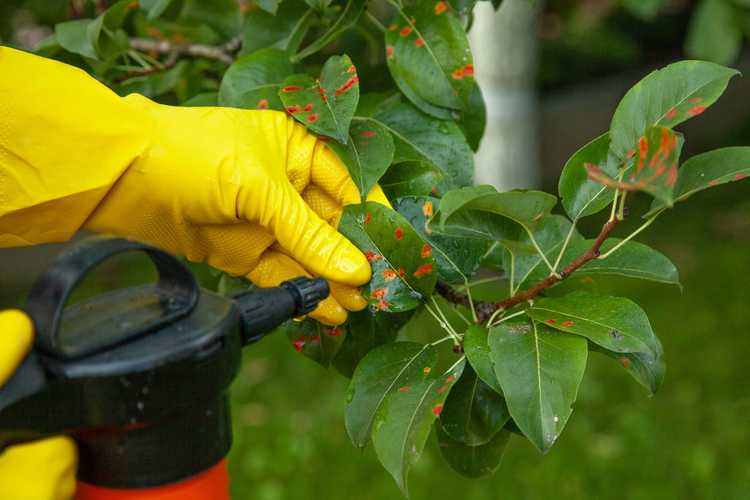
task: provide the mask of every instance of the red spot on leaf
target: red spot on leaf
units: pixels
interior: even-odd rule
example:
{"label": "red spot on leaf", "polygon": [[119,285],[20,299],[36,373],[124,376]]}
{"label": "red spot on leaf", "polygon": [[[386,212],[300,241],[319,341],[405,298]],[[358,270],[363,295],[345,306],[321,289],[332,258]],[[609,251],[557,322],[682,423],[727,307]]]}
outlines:
{"label": "red spot on leaf", "polygon": [[306,338],[305,336],[301,336],[301,337],[294,341],[293,344],[295,351],[300,352],[301,352],[306,342]]}
{"label": "red spot on leaf", "polygon": [[260,100],[259,100],[256,107],[258,108],[256,109],[268,109],[269,105],[268,100],[266,99],[262,99]]}
{"label": "red spot on leaf", "polygon": [[360,133],[360,137],[369,138],[373,137],[377,134],[373,131],[367,130],[365,130]]}
{"label": "red spot on leaf", "polygon": [[745,174],[739,173],[734,176],[734,180],[737,181],[743,180],[743,179],[747,178],[747,175]]}
{"label": "red spot on leaf", "polygon": [[465,77],[474,77],[474,71],[473,64],[468,64],[464,66],[459,68],[458,68],[451,73],[452,78],[457,80],[462,79]]}
{"label": "red spot on leaf", "polygon": [[398,270],[398,273],[399,277],[403,279],[404,278],[406,273],[404,268],[402,267],[401,266]]}
{"label": "red spot on leaf", "polygon": [[327,330],[327,335],[331,337],[336,337],[340,336],[342,331],[340,327],[334,327],[334,328]]}
{"label": "red spot on leaf", "polygon": [[718,179],[713,179],[715,180],[710,180],[708,183],[709,186],[715,186],[721,183],[720,182]]}
{"label": "red spot on leaf", "polygon": [[544,321],[546,324],[553,325],[557,323],[558,322],[554,319],[548,319]]}
{"label": "red spot on leaf", "polygon": [[312,123],[316,122],[319,118],[319,113],[313,113],[309,115],[308,115],[306,119],[307,122]]}
{"label": "red spot on leaf", "polygon": [[409,392],[410,388],[410,386],[403,386],[398,389],[398,392],[400,392],[404,393]]}
{"label": "red spot on leaf", "polygon": [[407,36],[413,31],[411,27],[409,26],[405,26],[399,31],[399,35],[402,37],[406,37]]}
{"label": "red spot on leaf", "polygon": [[388,268],[384,270],[383,269],[382,275],[384,280],[387,282],[394,280],[397,276],[397,274],[395,270]]}
{"label": "red spot on leaf", "polygon": [[301,107],[296,105],[293,105],[286,108],[286,111],[291,114],[294,114],[302,111],[302,109]]}
{"label": "red spot on leaf", "polygon": [[370,223],[372,218],[371,213],[367,212],[363,221],[363,224],[366,225]]}
{"label": "red spot on leaf", "polygon": [[382,299],[375,305],[376,310],[384,311],[389,309],[389,305],[387,301]]}
{"label": "red spot on leaf", "polygon": [[635,149],[629,149],[626,154],[627,158],[631,158],[635,156],[636,152]]}
{"label": "red spot on leaf", "polygon": [[695,106],[694,106],[688,111],[691,116],[696,116],[701,114],[707,109],[703,106],[697,105]]}
{"label": "red spot on leaf", "polygon": [[347,73],[356,73],[356,69],[354,65],[350,65],[347,69]]}
{"label": "red spot on leaf", "polygon": [[443,408],[443,404],[437,404],[432,408],[432,412],[435,416],[439,416],[442,412]]}
{"label": "red spot on leaf", "polygon": [[358,84],[359,80],[358,76],[352,76],[343,84],[335,90],[334,95],[337,97],[351,89],[354,86]]}
{"label": "red spot on leaf", "polygon": [[380,289],[373,290],[371,293],[371,297],[373,298],[380,299],[384,298],[387,292],[388,291],[384,288],[380,288]]}
{"label": "red spot on leaf", "polygon": [[313,104],[309,103],[303,108],[304,113],[305,112],[309,112],[312,111],[313,107]]}
{"label": "red spot on leaf", "polygon": [[286,93],[287,92],[294,92],[298,91],[303,90],[303,86],[293,85],[289,85],[291,86],[286,86],[282,88],[282,91]]}
{"label": "red spot on leaf", "polygon": [[445,2],[441,0],[441,1],[437,2],[434,8],[435,15],[440,15],[447,11],[448,10],[448,6]]}
{"label": "red spot on leaf", "polygon": [[621,357],[619,360],[622,366],[626,369],[627,369],[630,367],[631,363],[630,359],[626,357]]}
{"label": "red spot on leaf", "polygon": [[394,53],[394,48],[391,46],[386,46],[386,54],[388,58],[392,58]]}
{"label": "red spot on leaf", "polygon": [[464,76],[469,77],[474,77],[474,71],[473,64],[468,64],[463,68]]}
{"label": "red spot on leaf", "polygon": [[668,120],[671,120],[677,117],[678,113],[678,112],[675,108],[671,108],[665,115]]}
{"label": "red spot on leaf", "polygon": [[431,273],[433,269],[433,264],[429,263],[421,266],[414,272],[414,276],[418,278],[420,278],[427,274]]}
{"label": "red spot on leaf", "polygon": [[320,136],[319,135],[318,140],[324,143],[326,143],[330,141],[331,139],[330,137],[324,136]]}
{"label": "red spot on leaf", "polygon": [[428,201],[424,203],[422,207],[422,211],[425,217],[431,217],[433,214],[433,205],[431,201]]}
{"label": "red spot on leaf", "polygon": [[694,97],[690,99],[690,102],[695,104],[699,103],[703,101],[703,98],[699,97]]}
{"label": "red spot on leaf", "polygon": [[450,383],[454,381],[455,379],[455,377],[451,374],[452,375],[448,375],[446,379],[446,383]]}
{"label": "red spot on leaf", "polygon": [[403,237],[403,229],[399,227],[397,228],[396,229],[394,235],[396,240],[401,240]]}
{"label": "red spot on leaf", "polygon": [[573,321],[567,320],[563,322],[562,321],[561,326],[566,327],[570,327],[574,326],[575,323]]}
{"label": "red spot on leaf", "polygon": [[374,252],[370,251],[366,251],[365,254],[366,257],[369,262],[377,261],[382,259],[383,257],[380,255]]}
{"label": "red spot on leaf", "polygon": [[424,46],[425,42],[423,38],[419,37],[415,40],[415,46],[419,47]]}
{"label": "red spot on leaf", "polygon": [[431,368],[429,367],[424,367],[423,370],[423,374],[427,375],[428,374],[431,372]]}
{"label": "red spot on leaf", "polygon": [[431,248],[429,244],[425,243],[422,248],[421,251],[421,257],[424,258],[429,258],[431,255]]}

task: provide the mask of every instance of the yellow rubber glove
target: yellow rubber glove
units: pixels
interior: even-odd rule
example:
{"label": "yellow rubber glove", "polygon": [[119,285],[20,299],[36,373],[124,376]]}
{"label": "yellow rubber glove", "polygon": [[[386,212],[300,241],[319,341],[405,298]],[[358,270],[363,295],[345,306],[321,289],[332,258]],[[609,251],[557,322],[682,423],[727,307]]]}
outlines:
{"label": "yellow rubber glove", "polygon": [[[26,445],[12,446],[0,454],[0,498],[11,500],[68,500],[72,498],[76,487],[75,474],[77,463],[76,449],[72,441],[64,437],[54,437]],[[19,310],[8,310],[0,313],[0,386],[8,380],[29,350],[33,339],[33,327],[29,318]]]}
{"label": "yellow rubber glove", "polygon": [[[223,108],[190,108],[159,105],[137,94],[122,99],[79,69],[0,46],[0,247],[68,240],[79,228],[122,235],[148,242],[194,261],[204,261],[231,274],[246,276],[260,286],[274,285],[289,277],[307,273],[331,280],[332,295],[310,315],[328,325],[345,321],[346,311],[363,309],[367,303],[355,289],[370,279],[370,267],[363,254],[314,211],[299,193],[314,186],[339,207],[360,201],[359,194],[344,165],[324,144],[284,113]],[[369,198],[388,203],[378,187]]]}

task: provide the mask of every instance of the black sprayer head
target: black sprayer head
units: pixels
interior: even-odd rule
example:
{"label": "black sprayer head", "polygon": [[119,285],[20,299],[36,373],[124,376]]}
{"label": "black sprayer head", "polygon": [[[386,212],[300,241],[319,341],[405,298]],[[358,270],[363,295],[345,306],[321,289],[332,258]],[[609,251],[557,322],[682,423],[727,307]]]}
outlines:
{"label": "black sprayer head", "polygon": [[[74,438],[80,451],[79,479],[102,487],[131,488],[159,486],[190,477],[215,465],[228,451],[232,440],[227,391],[239,368],[241,346],[257,341],[286,320],[309,313],[328,293],[328,284],[322,279],[296,278],[274,288],[258,289],[229,298],[199,289],[188,269],[177,259],[153,247],[118,238],[95,237],[61,254],[34,286],[26,309],[34,321],[37,336],[35,346],[9,381],[0,390],[0,453],[4,446],[57,434],[67,434]],[[111,256],[132,251],[145,252],[159,271],[158,283],[111,291],[65,307],[68,296],[88,271]],[[1,341],[12,332],[0,332]]]}

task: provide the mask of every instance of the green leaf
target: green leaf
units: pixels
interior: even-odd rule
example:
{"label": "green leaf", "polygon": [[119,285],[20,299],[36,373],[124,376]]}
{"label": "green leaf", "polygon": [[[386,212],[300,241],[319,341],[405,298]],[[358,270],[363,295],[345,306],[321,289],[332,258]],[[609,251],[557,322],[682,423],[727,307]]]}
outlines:
{"label": "green leaf", "polygon": [[396,97],[383,104],[374,117],[386,126],[393,136],[396,147],[394,162],[413,161],[427,161],[438,169],[442,178],[437,187],[441,191],[472,184],[474,165],[472,152],[464,136],[456,123],[434,119],[420,112],[416,108]]}
{"label": "green leaf", "polygon": [[[575,277],[610,275],[614,275],[680,286],[679,275],[677,268],[668,258],[659,252],[643,244],[633,241],[629,241],[605,259],[593,259],[573,273]],[[595,240],[577,240],[570,244],[562,258],[559,270],[567,267],[573,260],[587,251],[594,244]],[[549,273],[546,267],[538,266],[529,273],[521,284],[523,289],[547,277]],[[623,240],[616,238],[609,238],[601,247],[601,252],[605,253]]]}
{"label": "green leaf", "polygon": [[306,9],[304,3],[298,0],[285,0],[279,7],[278,11],[275,15],[264,10],[258,9],[248,12],[243,30],[243,42],[240,56],[250,54],[260,49],[271,47],[280,49],[286,52],[286,58],[297,51],[301,42],[315,17],[313,9]]}
{"label": "green leaf", "polygon": [[435,427],[438,444],[442,456],[455,471],[464,476],[471,478],[478,478],[492,474],[499,467],[510,437],[510,432],[503,430],[497,433],[488,443],[476,446],[467,445],[450,437],[438,422]]}
{"label": "green leaf", "polygon": [[436,188],[442,177],[439,171],[430,163],[423,161],[407,161],[391,165],[391,166],[380,180],[379,184],[389,199],[394,199],[406,196],[424,196],[428,195]]}
{"label": "green leaf", "polygon": [[410,342],[395,342],[375,348],[359,363],[349,385],[345,415],[345,423],[347,431],[354,445],[361,448],[365,447],[370,438],[370,434],[376,413],[390,393],[397,391],[408,392],[412,386],[425,380],[437,363],[437,352],[434,347]]}
{"label": "green leaf", "polygon": [[319,36],[311,43],[292,57],[292,62],[298,62],[307,57],[319,51],[332,42],[345,31],[355,25],[364,9],[365,0],[348,0],[341,10],[337,17],[324,33]]}
{"label": "green leaf", "polygon": [[190,107],[190,106],[195,107],[205,106],[210,107],[218,106],[218,92],[204,92],[206,93],[201,93],[194,96],[189,99],[181,104],[181,106]]}
{"label": "green leaf", "polygon": [[235,0],[184,0],[183,5],[178,21],[179,23],[194,26],[207,25],[225,38],[229,38],[238,34],[242,26],[242,14],[240,10],[239,3]]}
{"label": "green leaf", "polygon": [[[513,191],[498,193],[493,186],[485,185],[481,186],[467,187],[447,192],[442,199],[439,212],[436,217],[439,221],[441,230],[445,230],[446,225],[454,215],[459,215],[465,212],[478,212],[489,221],[497,216],[513,221],[528,231],[532,230],[536,223],[547,216],[556,203],[556,198],[552,195],[539,191]],[[495,239],[505,238],[504,229],[500,229]]]}
{"label": "green leaf", "polygon": [[346,329],[340,326],[332,327],[324,325],[312,319],[305,319],[301,321],[292,320],[285,323],[282,328],[286,333],[288,339],[296,351],[315,361],[325,367],[329,366],[341,347],[346,335]]}
{"label": "green leaf", "polygon": [[141,8],[147,12],[147,19],[152,20],[157,19],[169,6],[172,2],[172,0],[139,0],[139,4]]}
{"label": "green leaf", "polygon": [[487,250],[488,242],[474,239],[470,240],[440,234],[427,230],[427,221],[439,207],[440,200],[432,197],[411,197],[399,198],[395,203],[394,207],[429,244],[427,251],[431,252],[436,261],[439,279],[451,283],[464,282],[477,271],[481,258]]}
{"label": "green leaf", "polygon": [[349,313],[347,322],[344,326],[347,331],[343,344],[334,359],[332,364],[341,374],[347,377],[351,377],[360,361],[373,349],[381,345],[386,344],[395,340],[401,327],[406,324],[413,315],[414,310],[401,313],[385,313],[373,311],[369,308],[362,311]]}
{"label": "green leaf", "polygon": [[365,199],[370,191],[388,168],[391,163],[394,152],[394,145],[392,137],[385,127],[378,122],[368,118],[355,118],[352,122],[349,132],[349,141],[345,146],[335,142],[328,142],[329,147],[333,150],[346,166],[363,199]]}
{"label": "green leaf", "polygon": [[445,402],[444,408],[440,416],[443,430],[452,438],[466,445],[475,446],[486,444],[501,430],[510,417],[504,398],[481,380],[470,366],[466,366],[460,378],[452,389]]}
{"label": "green leaf", "polygon": [[631,14],[645,21],[653,21],[665,2],[665,0],[624,0],[623,5]]}
{"label": "green leaf", "polygon": [[467,105],[465,111],[461,113],[461,117],[458,123],[466,138],[472,150],[476,152],[478,149],[486,127],[486,108],[484,99],[479,85],[475,83],[469,96]]}
{"label": "green leaf", "polygon": [[738,18],[738,10],[726,0],[702,0],[691,17],[689,28],[685,43],[685,52],[691,57],[714,62],[720,64],[730,64],[736,60],[742,46],[743,35]]}
{"label": "green leaf", "polygon": [[166,71],[132,78],[122,83],[118,88],[118,92],[122,95],[126,95],[132,93],[139,93],[153,99],[164,95],[174,91],[182,84],[184,84],[187,74],[190,68],[190,62],[186,60],[182,60],[172,68]]}
{"label": "green leaf", "polygon": [[[678,172],[677,182],[674,191],[675,201],[679,202],[687,199],[695,193],[711,187],[730,182],[742,180],[750,176],[750,147],[730,147],[712,151],[692,157],[684,163]],[[644,217],[648,217],[657,211],[665,207],[664,203],[655,198],[649,211]]]}
{"label": "green leaf", "polygon": [[[425,113],[434,114],[434,107],[456,110],[463,110],[469,101],[474,84],[474,73],[469,44],[461,22],[445,2],[420,2],[413,6],[398,10],[396,19],[385,34],[386,60],[393,79],[405,95]],[[441,112],[436,117],[443,117]]]}
{"label": "green leaf", "polygon": [[409,390],[391,392],[378,410],[372,430],[372,440],[376,454],[383,465],[393,477],[404,494],[408,496],[408,473],[410,468],[420,457],[433,424],[441,413],[446,396],[455,382],[460,377],[465,362],[460,361],[439,377],[431,372],[421,380],[409,386]]}
{"label": "green leaf", "polygon": [[653,331],[645,313],[638,305],[626,298],[594,295],[584,292],[576,292],[556,298],[543,298],[536,300],[533,306],[527,310],[527,314],[534,320],[557,330],[582,336],[610,351],[621,353],[645,353],[656,357],[661,349],[659,341]]}
{"label": "green leaf", "polygon": [[489,340],[495,373],[502,387],[511,416],[520,429],[540,451],[546,452],[555,442],[570,416],[585,369],[588,350],[586,340],[578,336],[561,334],[541,324],[504,322],[490,330]]}
{"label": "green leaf", "polygon": [[655,355],[644,353],[618,353],[604,349],[594,344],[589,344],[592,351],[599,352],[617,361],[637,382],[648,390],[651,395],[655,394],[663,383],[666,371],[666,367],[663,358],[663,353],[659,344],[659,352]]}
{"label": "green leaf", "polygon": [[502,389],[495,374],[492,359],[490,355],[490,350],[488,338],[488,331],[484,326],[478,325],[470,325],[464,335],[464,351],[470,364],[478,377],[497,393],[502,393]]}
{"label": "green leaf", "polygon": [[218,99],[220,105],[250,109],[270,109],[283,110],[283,104],[278,96],[278,92],[284,79],[293,73],[293,69],[282,49],[268,48],[238,58],[227,70],[224,75],[220,86]]}
{"label": "green leaf", "polygon": [[640,137],[644,135],[647,128],[659,125],[671,128],[701,113],[715,102],[725,90],[730,79],[739,73],[735,70],[712,63],[700,61],[682,61],[653,72],[647,76],[627,92],[615,111],[610,128],[612,152],[623,161],[637,144]]}
{"label": "green leaf", "polygon": [[287,112],[309,129],[319,134],[331,137],[344,144],[348,143],[348,131],[359,97],[359,80],[356,69],[347,55],[329,57],[324,65],[318,80],[304,74],[292,75],[285,80],[279,94]]}
{"label": "green leaf", "polygon": [[613,198],[613,190],[589,178],[586,167],[587,164],[596,165],[605,173],[611,177],[617,177],[617,166],[611,159],[609,154],[610,144],[610,137],[608,132],[579,149],[566,163],[559,180],[558,188],[562,204],[569,217],[574,221],[580,218],[597,213],[611,203]]}
{"label": "green leaf", "polygon": [[256,0],[257,5],[264,11],[271,14],[276,15],[278,11],[279,5],[283,0]]}
{"label": "green leaf", "polygon": [[95,20],[89,19],[80,19],[76,20],[63,22],[55,25],[55,35],[59,44],[66,50],[73,53],[79,54],[87,58],[96,59],[97,55],[95,46],[89,36],[89,26],[92,26]]}
{"label": "green leaf", "polygon": [[645,133],[638,141],[638,150],[632,152],[632,160],[624,173],[624,181],[617,181],[596,165],[589,164],[585,165],[590,179],[608,186],[635,191],[645,191],[669,206],[673,204],[673,193],[678,173],[678,164],[681,151],[684,141],[681,134],[677,134],[667,127],[658,126],[647,128]]}
{"label": "green leaf", "polygon": [[437,276],[434,257],[423,251],[426,243],[403,217],[391,209],[374,202],[367,202],[361,205],[350,205],[345,208],[338,230],[360,249],[368,259],[372,267],[372,280],[363,288],[363,293],[369,300],[374,309],[393,312],[401,312],[418,307],[423,299],[431,295],[436,283]]}

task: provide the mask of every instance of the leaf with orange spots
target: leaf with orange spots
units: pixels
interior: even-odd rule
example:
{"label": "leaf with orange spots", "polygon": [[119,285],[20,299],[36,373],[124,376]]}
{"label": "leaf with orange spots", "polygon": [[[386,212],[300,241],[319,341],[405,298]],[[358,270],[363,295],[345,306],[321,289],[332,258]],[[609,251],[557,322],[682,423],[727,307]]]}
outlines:
{"label": "leaf with orange spots", "polygon": [[509,411],[514,421],[526,437],[542,452],[546,452],[554,444],[569,419],[587,363],[588,349],[586,339],[579,336],[562,334],[544,325],[527,321],[519,322],[510,320],[490,329],[489,338],[490,353],[495,373],[503,391]]}
{"label": "leaf with orange spots", "polygon": [[367,195],[389,167],[393,158],[394,150],[394,144],[391,135],[386,128],[376,121],[368,118],[353,118],[349,132],[349,140],[347,144],[343,145],[336,142],[330,142],[329,146],[345,164],[363,199],[367,197]]}
{"label": "leaf with orange spots", "polygon": [[458,473],[469,478],[478,478],[490,475],[498,468],[510,438],[510,432],[503,430],[496,433],[487,443],[474,446],[468,445],[448,435],[440,422],[435,422],[435,428],[438,445],[441,454],[448,464]]}
{"label": "leaf with orange spots", "polygon": [[448,118],[451,110],[462,110],[466,108],[474,85],[473,64],[466,34],[457,15],[443,2],[438,2],[445,7],[436,14],[436,2],[419,2],[413,6],[398,10],[393,22],[393,29],[385,32],[385,45],[392,48],[392,53],[386,60],[393,79],[404,94],[419,108],[424,112],[440,118]]}
{"label": "leaf with orange spots", "polygon": [[448,393],[461,375],[466,361],[462,359],[445,372],[441,373],[433,369],[430,374],[424,375],[422,380],[411,385],[410,391],[398,391],[390,393],[377,411],[372,429],[372,440],[375,451],[381,463],[392,476],[403,493],[408,496],[408,474],[411,467],[419,458],[423,450],[433,425],[441,413]]}
{"label": "leaf with orange spots", "polygon": [[310,130],[322,135],[331,137],[344,144],[349,142],[349,128],[359,97],[359,79],[356,69],[347,55],[329,57],[324,65],[319,79],[315,80],[311,76],[300,74],[291,76],[284,80],[278,94],[287,112]]}
{"label": "leaf with orange spots", "polygon": [[575,292],[561,297],[538,299],[526,313],[536,321],[547,324],[556,330],[585,337],[594,343],[610,351],[621,353],[644,353],[657,358],[662,351],[660,342],[654,333],[644,311],[636,304],[628,299],[619,297],[594,295],[586,292]]}
{"label": "leaf with orange spots", "polygon": [[736,70],[705,61],[681,61],[651,73],[630,89],[620,102],[614,114],[610,127],[612,152],[623,162],[627,157],[628,153],[645,133],[647,128],[659,125],[671,128],[701,113],[715,102],[722,95],[731,78],[739,74]]}
{"label": "leaf with orange spots", "polygon": [[[340,231],[362,251],[380,257],[369,259],[372,270],[372,280],[363,288],[363,295],[368,298],[372,307],[391,312],[401,312],[418,307],[424,299],[432,294],[437,278],[434,256],[422,257],[421,250],[425,242],[404,218],[392,209],[373,202],[367,202],[362,205],[352,205],[345,207],[339,227]],[[387,273],[382,272],[388,269],[400,271],[394,279]],[[364,224],[366,215],[370,213],[370,223]]]}
{"label": "leaf with orange spots", "polygon": [[268,109],[283,110],[283,105],[278,96],[278,91],[283,81],[294,72],[284,52],[278,49],[269,48],[260,50],[251,54],[240,57],[229,67],[224,75],[220,86],[218,99],[219,105],[251,109]]}
{"label": "leaf with orange spots", "polygon": [[423,381],[428,376],[424,372],[425,367],[434,368],[438,361],[436,348],[430,346],[409,342],[395,342],[375,348],[364,357],[355,370],[349,385],[345,415],[345,423],[347,431],[354,445],[360,448],[365,447],[369,440],[375,416],[389,394],[399,390],[416,385]]}
{"label": "leaf with orange spots", "polygon": [[[730,182],[740,181],[750,177],[750,147],[730,147],[712,151],[692,157],[683,164],[678,172],[676,185],[674,189],[675,202],[683,201],[698,192],[712,187]],[[645,216],[648,216],[665,207],[665,203],[655,198],[649,211]]]}
{"label": "leaf with orange spots", "polygon": [[324,325],[312,319],[305,319],[301,321],[289,320],[280,327],[286,334],[289,341],[295,350],[325,367],[329,366],[341,347],[346,337],[347,329],[341,326],[334,327]]}
{"label": "leaf with orange spots", "polygon": [[641,385],[648,390],[651,395],[655,394],[662,385],[666,371],[666,365],[663,358],[663,352],[658,352],[656,356],[646,353],[620,353],[608,350],[590,342],[590,351],[600,353],[615,360],[626,372]]}

